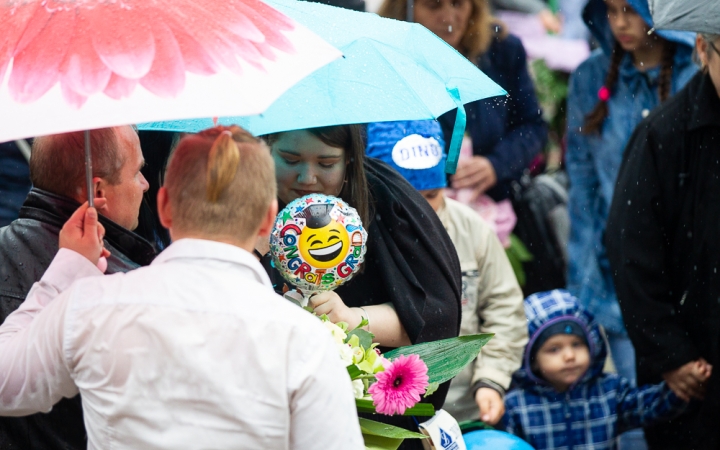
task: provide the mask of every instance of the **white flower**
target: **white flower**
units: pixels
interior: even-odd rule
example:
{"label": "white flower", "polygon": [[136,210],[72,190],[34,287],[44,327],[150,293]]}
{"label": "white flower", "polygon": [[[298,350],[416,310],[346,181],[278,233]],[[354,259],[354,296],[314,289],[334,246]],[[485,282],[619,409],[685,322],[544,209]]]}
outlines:
{"label": "white flower", "polygon": [[362,380],[358,379],[352,381],[353,390],[354,392],[354,398],[359,399],[363,398],[364,394],[364,385]]}
{"label": "white flower", "polygon": [[323,321],[323,323],[326,327],[331,333],[337,344],[343,344],[345,339],[346,339],[347,335],[342,329],[333,323],[329,321]]}
{"label": "white flower", "polygon": [[365,351],[360,347],[354,347],[353,349],[352,347],[353,355],[353,363],[356,364],[362,362],[365,356]]}
{"label": "white flower", "polygon": [[347,344],[338,344],[338,348],[340,356],[343,362],[346,367],[353,364],[353,352],[351,347]]}

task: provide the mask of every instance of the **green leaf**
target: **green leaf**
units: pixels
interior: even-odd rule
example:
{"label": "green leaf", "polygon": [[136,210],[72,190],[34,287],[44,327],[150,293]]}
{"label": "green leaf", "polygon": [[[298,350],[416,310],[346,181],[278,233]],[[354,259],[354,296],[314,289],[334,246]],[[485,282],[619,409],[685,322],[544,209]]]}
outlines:
{"label": "green leaf", "polygon": [[394,359],[401,355],[417,354],[424,361],[428,368],[429,383],[442,383],[451,379],[463,370],[465,366],[477,357],[481,349],[494,335],[490,334],[476,334],[408,346],[395,349],[384,354],[386,358]]}
{"label": "green leaf", "polygon": [[355,329],[362,328],[369,325],[369,321],[368,320],[365,316],[361,316],[362,318],[361,322],[355,327]]}
{"label": "green leaf", "polygon": [[507,257],[516,276],[518,283],[521,287],[524,287],[526,283],[526,276],[523,263],[530,261],[534,258],[527,248],[517,236],[511,233],[510,238],[511,245],[506,250]]}
{"label": "green leaf", "polygon": [[463,434],[478,430],[494,430],[495,428],[479,420],[470,420],[468,421],[463,421],[459,423],[460,430]]}
{"label": "green leaf", "polygon": [[509,247],[506,251],[507,256],[517,280],[520,287],[524,287],[526,283],[526,276],[522,262]]}
{"label": "green leaf", "polygon": [[404,439],[396,439],[379,436],[362,434],[364,441],[366,450],[396,450],[402,443]]}
{"label": "green leaf", "polygon": [[363,373],[356,365],[352,364],[348,366],[347,365],[347,370],[350,376],[351,380],[355,380],[358,376],[363,375]]}
{"label": "green leaf", "polygon": [[525,262],[532,261],[534,257],[524,244],[515,234],[510,234],[510,240],[511,244],[509,249],[513,252],[521,262]]}
{"label": "green leaf", "polygon": [[439,387],[439,383],[430,383],[426,389],[426,391],[424,395],[422,396],[425,398],[433,394]]}
{"label": "green leaf", "polygon": [[360,345],[364,350],[369,349],[372,345],[372,341],[375,336],[371,333],[366,331],[359,328],[357,328],[352,331],[348,333],[348,337],[357,336],[359,339]]}
{"label": "green leaf", "polygon": [[[435,415],[434,405],[427,403],[417,403],[414,407],[406,409],[405,413],[402,415],[409,416],[431,416]],[[378,414],[372,400],[366,399],[357,399],[355,400],[358,413],[365,413]]]}
{"label": "green leaf", "polygon": [[373,403],[372,400],[362,399],[355,399],[357,409],[358,413],[363,413],[378,414]]}
{"label": "green leaf", "polygon": [[401,439],[414,438],[423,439],[427,437],[426,435],[408,430],[400,427],[394,426],[364,418],[359,418],[359,421],[361,432],[365,435],[379,436],[396,439]]}

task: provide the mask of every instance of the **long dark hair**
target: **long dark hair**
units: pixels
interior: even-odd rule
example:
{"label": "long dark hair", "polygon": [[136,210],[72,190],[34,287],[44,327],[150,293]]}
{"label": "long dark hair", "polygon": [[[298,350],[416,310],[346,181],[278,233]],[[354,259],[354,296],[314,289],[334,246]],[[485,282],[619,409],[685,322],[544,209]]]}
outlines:
{"label": "long dark hair", "polygon": [[[664,102],[671,94],[672,72],[674,57],[676,48],[674,43],[666,41],[664,43],[661,66],[658,82],[658,94],[660,102]],[[582,129],[582,133],[587,135],[601,132],[602,126],[608,114],[608,105],[607,100],[600,99],[590,113],[585,117],[585,121]],[[626,53],[616,41],[612,54],[610,64],[603,87],[608,90],[610,96],[614,93],[616,84],[619,76],[619,70],[621,62]]]}
{"label": "long dark hair", "polygon": [[[342,125],[312,128],[305,130],[329,146],[344,149],[347,164],[344,183],[339,196],[345,200],[356,209],[366,229],[368,228],[373,214],[372,200],[364,168],[365,142],[362,125]],[[282,133],[274,133],[264,137],[270,146],[276,141]]]}

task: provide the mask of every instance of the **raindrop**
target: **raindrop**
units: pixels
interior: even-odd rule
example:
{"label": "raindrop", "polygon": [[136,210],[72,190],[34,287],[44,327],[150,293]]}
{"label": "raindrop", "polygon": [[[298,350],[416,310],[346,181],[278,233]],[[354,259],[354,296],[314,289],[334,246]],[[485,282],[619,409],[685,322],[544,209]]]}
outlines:
{"label": "raindrop", "polygon": [[452,31],[452,25],[449,25],[448,28],[448,32],[451,33],[452,33],[453,29]]}
{"label": "raindrop", "polygon": [[630,205],[631,205],[631,200],[628,200],[627,204]]}

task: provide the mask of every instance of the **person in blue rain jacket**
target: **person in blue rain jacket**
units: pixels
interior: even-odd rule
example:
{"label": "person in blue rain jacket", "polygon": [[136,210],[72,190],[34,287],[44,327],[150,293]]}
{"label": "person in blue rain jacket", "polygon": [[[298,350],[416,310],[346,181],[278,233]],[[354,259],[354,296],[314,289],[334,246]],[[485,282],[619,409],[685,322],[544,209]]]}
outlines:
{"label": "person in blue rain jacket", "polygon": [[616,180],[626,144],[635,127],[656,106],[683,87],[697,70],[692,58],[695,35],[691,32],[659,31],[648,34],[652,21],[646,0],[590,0],[584,11],[584,18],[600,46],[571,76],[568,100],[568,119],[566,163],[571,185],[569,192],[569,209],[571,228],[568,250],[569,258],[566,288],[579,299],[580,303],[594,314],[607,333],[612,358],[619,373],[634,382],[636,377],[634,351],[625,328],[612,280],[603,238]]}
{"label": "person in blue rain jacket", "polygon": [[607,350],[599,327],[592,314],[580,306],[574,297],[565,290],[556,290],[532,295],[525,299],[524,306],[528,322],[529,340],[524,352],[522,367],[514,375],[513,380],[516,387],[505,397],[506,413],[503,420],[507,431],[525,440],[537,450],[553,449],[564,450],[611,450],[617,448],[618,435],[627,430],[668,420],[681,413],[687,405],[664,383],[633,388],[631,381],[616,374],[603,373]]}

